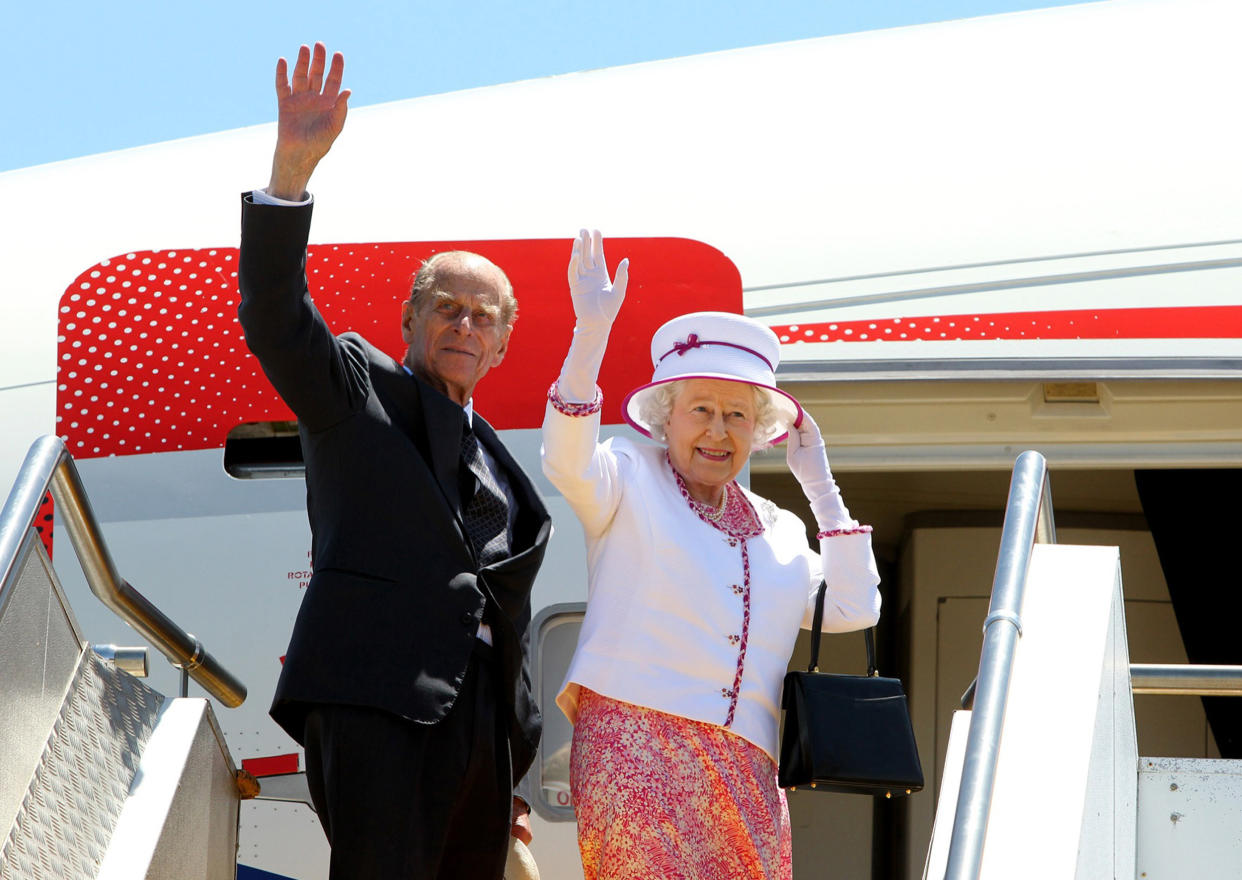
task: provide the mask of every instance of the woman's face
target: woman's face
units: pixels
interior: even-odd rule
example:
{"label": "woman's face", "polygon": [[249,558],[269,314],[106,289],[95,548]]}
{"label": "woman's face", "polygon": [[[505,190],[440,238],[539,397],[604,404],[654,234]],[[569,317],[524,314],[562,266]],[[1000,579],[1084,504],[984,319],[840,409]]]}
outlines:
{"label": "woman's face", "polygon": [[696,500],[718,505],[724,486],[735,478],[749,458],[755,426],[756,409],[754,387],[746,383],[712,379],[686,379],[675,397],[665,428],[671,462]]}

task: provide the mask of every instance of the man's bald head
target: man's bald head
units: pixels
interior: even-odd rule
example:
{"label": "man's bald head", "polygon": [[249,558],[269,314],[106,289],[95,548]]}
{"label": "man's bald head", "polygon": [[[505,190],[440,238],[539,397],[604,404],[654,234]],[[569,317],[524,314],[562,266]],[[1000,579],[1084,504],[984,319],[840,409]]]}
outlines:
{"label": "man's bald head", "polygon": [[511,327],[516,319],[517,303],[511,283],[503,270],[487,258],[469,251],[456,250],[438,253],[425,261],[419,269],[412,282],[409,300],[416,312],[421,312],[437,288],[437,272],[463,270],[492,275],[496,288],[500,292],[501,324]]}

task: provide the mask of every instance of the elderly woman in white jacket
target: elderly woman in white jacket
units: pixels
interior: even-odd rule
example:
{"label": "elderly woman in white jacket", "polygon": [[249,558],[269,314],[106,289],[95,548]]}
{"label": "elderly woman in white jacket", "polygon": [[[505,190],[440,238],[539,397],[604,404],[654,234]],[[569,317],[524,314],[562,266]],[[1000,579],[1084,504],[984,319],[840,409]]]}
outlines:
{"label": "elderly woman in white jacket", "polygon": [[[582,521],[588,549],[588,604],[579,642],[557,702],[575,726],[571,756],[571,787],[586,878],[791,878],[791,838],[786,800],[775,779],[781,685],[800,625],[807,628],[820,578],[828,582],[823,631],[850,631],[875,625],[881,608],[869,528],[851,519],[833,479],[820,433],[795,400],[774,386],[780,344],[769,328],[739,315],[709,312],[680,316],[661,327],[652,339],[653,381],[630,393],[623,408],[630,425],[663,445],[618,438],[598,443],[602,395],[595,382],[628,279],[628,259],[609,280],[600,234],[583,231],[574,242],[568,276],[576,323],[567,361],[550,391],[544,426],[543,468]],[[788,432],[788,465],[803,488],[818,526],[819,547],[809,548],[802,519],[741,487],[735,479],[753,451],[779,440]]]}

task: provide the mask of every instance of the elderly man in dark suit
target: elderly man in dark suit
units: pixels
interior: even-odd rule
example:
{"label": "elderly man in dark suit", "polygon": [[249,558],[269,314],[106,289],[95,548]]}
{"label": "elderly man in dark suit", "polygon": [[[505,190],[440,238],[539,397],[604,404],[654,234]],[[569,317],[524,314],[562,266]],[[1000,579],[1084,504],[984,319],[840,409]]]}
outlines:
{"label": "elderly man in dark suit", "polygon": [[532,761],[542,724],[530,690],[528,656],[531,588],[550,534],[549,517],[532,483],[472,406],[473,387],[505,356],[517,305],[504,272],[481,256],[460,251],[438,255],[421,268],[399,318],[407,351],[400,362],[350,332],[334,337],[311,301],[304,267],[311,212],[306,183],[344,125],[349,91],[340,89],[344,58],[302,46],[290,79],[284,58],[277,65],[279,127],[270,185],[243,197],[239,316],[249,345],[275,388],[297,416],[306,466],[314,573],[299,612],[272,708],[272,717],[304,747],[312,798],[332,848],[331,878],[500,878],[510,833],[529,842],[525,805],[511,792]]}

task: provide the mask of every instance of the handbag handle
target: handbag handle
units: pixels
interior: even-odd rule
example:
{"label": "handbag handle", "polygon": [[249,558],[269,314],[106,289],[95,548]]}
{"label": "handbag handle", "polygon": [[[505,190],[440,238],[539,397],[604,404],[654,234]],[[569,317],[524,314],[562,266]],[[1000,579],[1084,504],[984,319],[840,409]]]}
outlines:
{"label": "handbag handle", "polygon": [[[818,661],[823,613],[826,590],[826,581],[821,580],[815,604],[811,633],[811,654],[808,672],[818,672]],[[874,627],[869,627],[864,632],[865,645],[867,656],[867,677],[873,677],[878,675],[875,658]]]}

